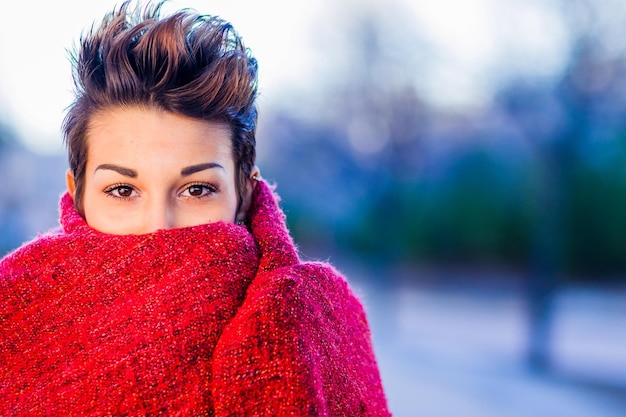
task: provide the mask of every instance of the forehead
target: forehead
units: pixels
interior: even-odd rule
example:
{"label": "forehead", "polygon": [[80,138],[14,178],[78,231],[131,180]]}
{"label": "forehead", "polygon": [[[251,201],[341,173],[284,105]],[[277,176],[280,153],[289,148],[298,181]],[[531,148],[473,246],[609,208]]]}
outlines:
{"label": "forehead", "polygon": [[232,136],[232,131],[227,122],[216,120],[206,120],[187,116],[182,114],[164,110],[154,106],[137,104],[139,105],[126,105],[112,106],[97,110],[90,115],[88,119],[85,138],[86,136],[87,141],[94,131],[98,131],[107,130],[112,131],[122,128],[132,130],[136,127],[144,130],[147,126],[172,127],[176,129],[182,129],[186,132],[197,132],[202,130],[221,131],[230,137]]}
{"label": "forehead", "polygon": [[140,163],[144,160],[153,164],[156,160],[178,160],[182,163],[194,162],[200,159],[208,159],[232,160],[232,133],[227,123],[192,118],[182,115],[151,107],[129,106],[131,107],[115,107],[100,111],[91,116],[86,134],[87,154],[87,164],[91,160],[112,159],[116,161]]}

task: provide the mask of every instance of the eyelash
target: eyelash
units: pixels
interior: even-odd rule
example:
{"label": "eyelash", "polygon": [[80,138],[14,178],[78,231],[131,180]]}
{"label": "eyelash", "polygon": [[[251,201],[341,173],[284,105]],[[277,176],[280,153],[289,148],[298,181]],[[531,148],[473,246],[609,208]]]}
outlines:
{"label": "eyelash", "polygon": [[[218,192],[218,187],[208,183],[198,182],[185,185],[179,195],[185,192],[188,192],[191,188],[196,187],[203,187],[203,195],[199,196],[195,196],[191,195],[182,197],[189,198],[204,198],[208,197],[212,194]],[[126,200],[135,196],[123,196],[115,195],[114,191],[124,188],[131,190],[131,194],[136,192],[135,188],[129,184],[121,183],[116,183],[106,188],[104,192],[107,196],[122,200]]]}
{"label": "eyelash", "polygon": [[127,188],[131,190],[131,193],[136,192],[135,188],[128,184],[122,183],[116,183],[105,189],[104,192],[107,196],[118,199],[123,200],[128,199],[134,197],[132,196],[124,197],[113,194],[114,191],[123,188]]}
{"label": "eyelash", "polygon": [[188,192],[191,188],[196,187],[203,187],[203,195],[199,196],[194,196],[191,195],[183,197],[190,198],[202,198],[211,197],[209,196],[218,192],[218,188],[212,184],[201,182],[195,182],[197,183],[186,184],[182,189],[181,193]]}

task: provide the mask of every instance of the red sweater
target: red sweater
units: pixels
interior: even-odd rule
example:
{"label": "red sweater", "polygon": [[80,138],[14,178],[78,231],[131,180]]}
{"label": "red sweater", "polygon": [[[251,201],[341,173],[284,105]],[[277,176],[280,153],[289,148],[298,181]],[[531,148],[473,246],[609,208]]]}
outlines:
{"label": "red sweater", "polygon": [[216,223],[141,235],[113,236],[92,230],[74,209],[72,199],[66,194],[61,201],[61,232],[38,237],[0,261],[0,416],[106,415],[313,416],[389,416],[364,310],[341,275],[326,263],[301,263],[272,192],[266,184],[260,181],[254,194],[250,229],[232,224]]}

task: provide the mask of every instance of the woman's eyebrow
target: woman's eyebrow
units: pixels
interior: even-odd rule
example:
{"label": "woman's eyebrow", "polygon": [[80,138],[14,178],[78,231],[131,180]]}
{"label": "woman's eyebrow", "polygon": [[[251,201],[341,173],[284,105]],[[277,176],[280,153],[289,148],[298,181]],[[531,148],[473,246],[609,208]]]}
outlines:
{"label": "woman's eyebrow", "polygon": [[188,176],[194,173],[205,170],[215,168],[219,168],[223,170],[224,170],[224,167],[218,163],[210,162],[208,163],[204,163],[190,166],[186,167],[181,170],[181,176]]}
{"label": "woman's eyebrow", "polygon": [[111,170],[116,172],[124,176],[130,177],[133,178],[137,177],[138,175],[137,171],[133,170],[134,169],[127,168],[112,164],[100,164],[94,171],[94,172],[98,170]]}

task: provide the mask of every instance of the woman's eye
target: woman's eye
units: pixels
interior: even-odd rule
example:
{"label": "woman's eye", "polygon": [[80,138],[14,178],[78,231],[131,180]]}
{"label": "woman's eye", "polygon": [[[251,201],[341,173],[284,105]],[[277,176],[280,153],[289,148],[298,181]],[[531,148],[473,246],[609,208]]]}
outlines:
{"label": "woman's eye", "polygon": [[216,188],[212,186],[204,184],[194,184],[185,188],[181,195],[188,197],[202,197],[210,194],[216,192]]}
{"label": "woman's eye", "polygon": [[127,198],[134,197],[136,194],[135,190],[131,187],[126,185],[117,185],[106,190],[105,192],[110,195],[114,197],[121,198]]}

